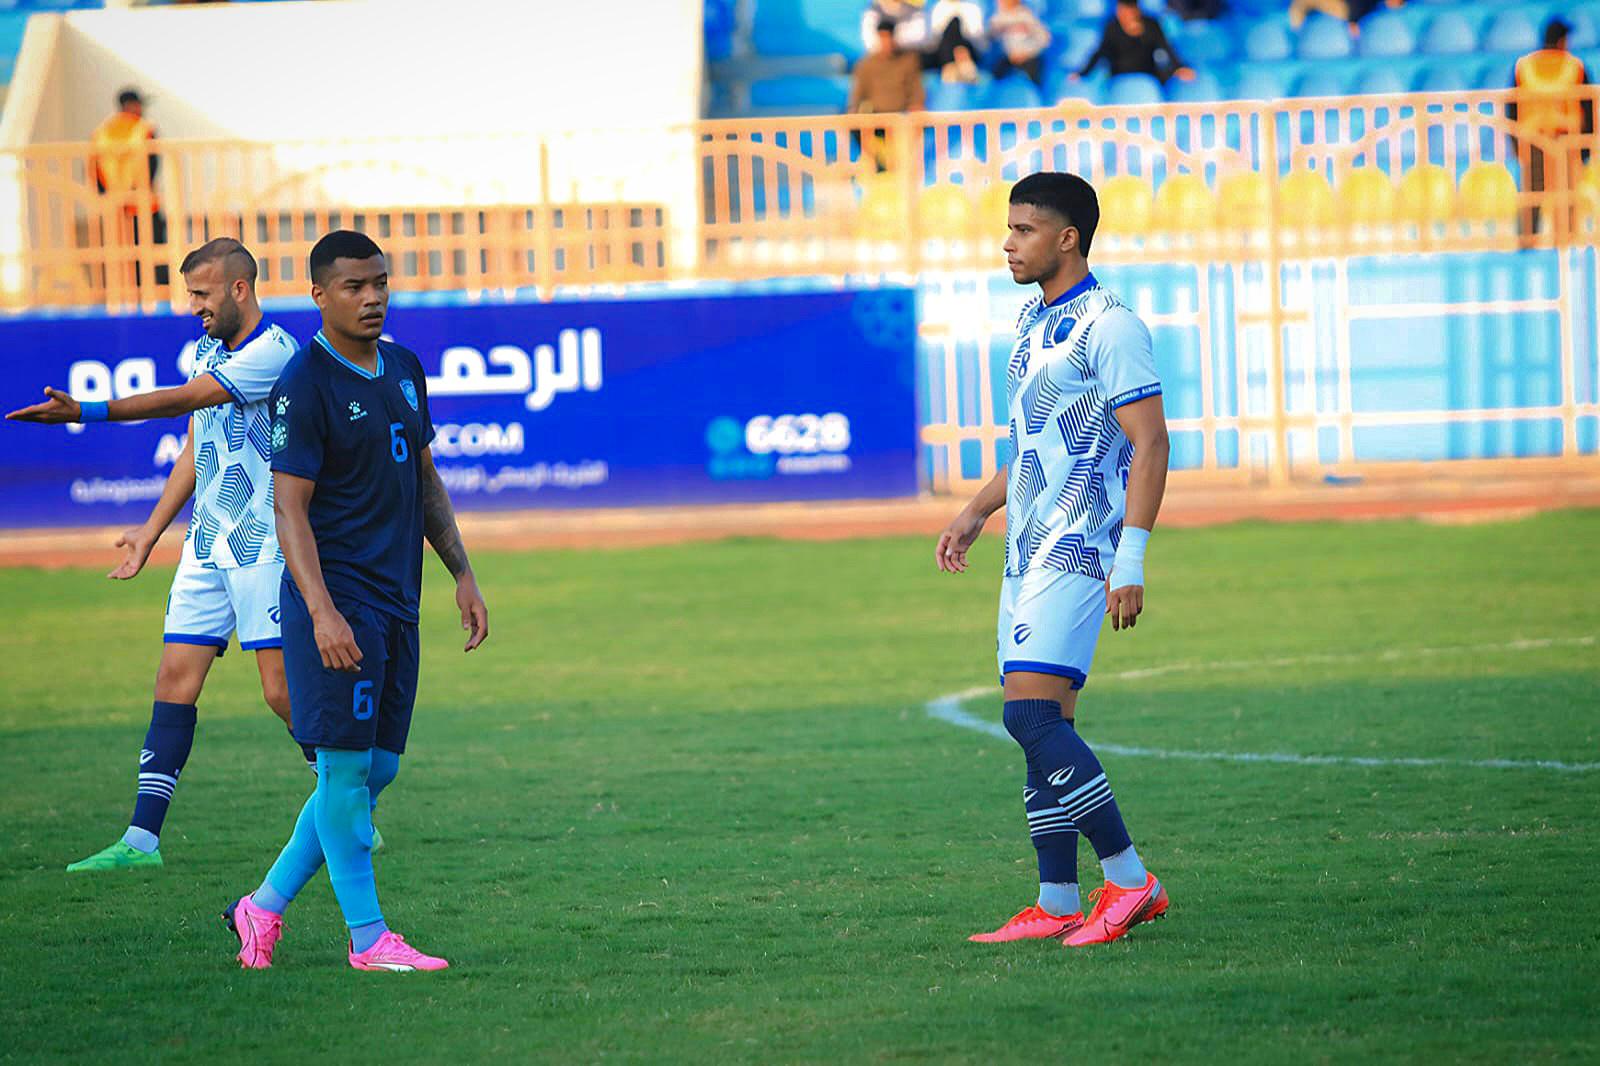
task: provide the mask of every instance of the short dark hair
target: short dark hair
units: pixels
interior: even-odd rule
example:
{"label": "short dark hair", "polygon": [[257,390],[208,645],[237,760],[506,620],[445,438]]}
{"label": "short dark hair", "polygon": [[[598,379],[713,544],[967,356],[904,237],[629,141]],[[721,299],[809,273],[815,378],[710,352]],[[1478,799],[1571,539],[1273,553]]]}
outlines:
{"label": "short dark hair", "polygon": [[180,273],[185,275],[202,265],[213,262],[222,262],[225,276],[230,281],[243,277],[254,287],[258,271],[257,263],[254,257],[240,241],[227,237],[218,237],[189,252],[180,265]]}
{"label": "short dark hair", "polygon": [[880,18],[876,25],[876,32],[880,34],[885,32],[894,33],[896,29],[896,24],[894,20],[887,18]]}
{"label": "short dark hair", "polygon": [[1554,16],[1548,20],[1543,30],[1543,43],[1545,48],[1553,48],[1565,42],[1569,36],[1571,28],[1570,24],[1559,16]]}
{"label": "short dark hair", "polygon": [[1009,198],[1010,204],[1026,204],[1054,212],[1079,232],[1079,243],[1082,254],[1088,256],[1099,218],[1099,208],[1096,194],[1091,184],[1077,175],[1063,172],[1039,172],[1023,178],[1013,186]]}
{"label": "short dark hair", "polygon": [[309,272],[312,283],[321,285],[337,259],[344,258],[363,260],[383,255],[382,251],[374,241],[364,234],[350,230],[335,230],[320,239],[313,248],[309,257]]}
{"label": "short dark hair", "polygon": [[1117,0],[1118,6],[1139,7],[1139,0]]}
{"label": "short dark hair", "polygon": [[124,107],[130,103],[134,103],[143,104],[143,100],[139,92],[133,88],[128,88],[119,93],[117,100],[119,108]]}

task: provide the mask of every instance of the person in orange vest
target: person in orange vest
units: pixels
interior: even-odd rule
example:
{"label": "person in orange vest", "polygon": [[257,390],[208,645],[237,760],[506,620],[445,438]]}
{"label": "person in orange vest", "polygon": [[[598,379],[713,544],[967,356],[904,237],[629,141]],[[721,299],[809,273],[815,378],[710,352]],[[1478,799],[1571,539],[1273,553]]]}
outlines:
{"label": "person in orange vest", "polygon": [[1540,194],[1534,203],[1522,209],[1520,229],[1524,248],[1536,241],[1542,200],[1565,201],[1567,210],[1564,214],[1569,234],[1576,228],[1576,189],[1582,165],[1589,158],[1589,141],[1594,131],[1594,100],[1580,96],[1580,87],[1590,83],[1585,64],[1567,49],[1570,25],[1561,18],[1553,16],[1543,30],[1544,47],[1519,58],[1514,69],[1512,99],[1507,112],[1517,131],[1516,146],[1526,191]]}
{"label": "person in orange vest", "polygon": [[[151,243],[161,245],[167,242],[167,226],[155,189],[159,160],[151,148],[157,137],[155,129],[144,116],[144,102],[138,91],[129,88],[118,95],[118,110],[99,124],[92,136],[96,185],[101,195],[113,199],[128,222],[128,232],[134,245],[141,243],[140,212],[147,193],[150,211]],[[158,266],[155,271],[157,284],[166,284],[168,271],[165,266]]]}

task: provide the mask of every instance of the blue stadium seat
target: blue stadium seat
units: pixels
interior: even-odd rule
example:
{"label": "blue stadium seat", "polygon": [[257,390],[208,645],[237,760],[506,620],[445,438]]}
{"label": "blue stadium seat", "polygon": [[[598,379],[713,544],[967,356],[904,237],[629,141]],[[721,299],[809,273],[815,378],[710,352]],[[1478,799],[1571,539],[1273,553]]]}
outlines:
{"label": "blue stadium seat", "polygon": [[1600,21],[1585,10],[1570,10],[1564,15],[1571,27],[1568,46],[1574,50],[1585,50],[1600,46]]}
{"label": "blue stadium seat", "polygon": [[757,53],[770,56],[839,53],[853,56],[861,54],[860,21],[865,4],[858,0],[762,0],[755,5],[751,34],[753,47]]}
{"label": "blue stadium seat", "polygon": [[1181,103],[1202,103],[1219,101],[1226,97],[1217,77],[1206,70],[1196,71],[1196,76],[1191,81],[1184,81],[1174,78],[1165,85],[1167,99],[1172,102]]}
{"label": "blue stadium seat", "polygon": [[978,106],[979,96],[976,87],[961,83],[948,83],[934,78],[928,87],[926,93],[926,110],[933,112],[951,112],[973,110]]}
{"label": "blue stadium seat", "polygon": [[1393,11],[1381,9],[1362,21],[1360,25],[1359,51],[1362,56],[1408,56],[1415,50],[1416,40],[1408,19]]}
{"label": "blue stadium seat", "polygon": [[1352,48],[1348,29],[1345,23],[1325,15],[1312,15],[1301,29],[1298,44],[1298,55],[1305,59],[1323,60],[1342,58],[1351,54]]}
{"label": "blue stadium seat", "polygon": [[1292,41],[1287,27],[1281,22],[1274,20],[1256,22],[1245,35],[1244,50],[1249,59],[1258,62],[1285,59],[1290,58],[1292,51]]}
{"label": "blue stadium seat", "polygon": [[[1512,85],[1514,72],[1514,61],[1508,58],[1502,62],[1490,62],[1480,69],[1474,81],[1475,88],[1488,90],[1505,89]],[[1592,78],[1594,69],[1591,65],[1590,70]]]}
{"label": "blue stadium seat", "polygon": [[850,80],[846,77],[787,76],[753,81],[750,86],[751,105],[761,108],[786,108],[801,113],[843,112],[848,96]]}
{"label": "blue stadium seat", "polygon": [[1073,18],[1084,21],[1093,20],[1102,21],[1110,16],[1114,0],[1072,0]]}
{"label": "blue stadium seat", "polygon": [[1239,77],[1233,87],[1232,97],[1248,100],[1265,100],[1285,98],[1289,95],[1284,77],[1281,72],[1269,66],[1255,65],[1243,66]]}
{"label": "blue stadium seat", "polygon": [[1070,71],[1079,70],[1097,48],[1101,37],[1101,31],[1095,27],[1069,24],[1052,28],[1052,50],[1056,64]]}
{"label": "blue stadium seat", "polygon": [[1111,77],[1101,102],[1110,105],[1138,105],[1164,102],[1164,98],[1160,81],[1151,75],[1136,73],[1131,73]]}
{"label": "blue stadium seat", "polygon": [[1227,5],[1232,13],[1248,16],[1256,16],[1281,15],[1287,5],[1279,0],[1233,0]]}
{"label": "blue stadium seat", "polygon": [[1482,43],[1483,50],[1492,52],[1523,53],[1539,48],[1541,44],[1541,35],[1533,20],[1521,11],[1508,10],[1495,17],[1484,32]]}
{"label": "blue stadium seat", "polygon": [[1008,110],[1040,107],[1043,103],[1038,89],[1027,77],[1019,74],[1014,74],[1005,78],[993,81],[981,95],[983,108],[994,110]]}
{"label": "blue stadium seat", "polygon": [[1425,92],[1444,92],[1465,91],[1474,88],[1474,81],[1471,70],[1463,67],[1461,63],[1434,63],[1425,68],[1417,84],[1417,90]]}
{"label": "blue stadium seat", "polygon": [[1478,46],[1477,37],[1470,22],[1458,12],[1444,11],[1429,22],[1420,39],[1420,51],[1435,55],[1449,55],[1468,54],[1476,51]]}
{"label": "blue stadium seat", "polygon": [[1236,58],[1237,46],[1234,37],[1215,21],[1194,20],[1182,25],[1173,35],[1173,43],[1184,59],[1194,64],[1204,65],[1230,63]]}
{"label": "blue stadium seat", "polygon": [[1357,94],[1370,95],[1389,95],[1405,93],[1409,91],[1407,80],[1393,67],[1384,65],[1366,67],[1357,78],[1354,90]]}
{"label": "blue stadium seat", "polygon": [[1071,101],[1080,101],[1096,104],[1100,102],[1108,80],[1102,70],[1086,78],[1074,81],[1063,77],[1047,89],[1046,98],[1059,103]]}
{"label": "blue stadium seat", "polygon": [[1349,90],[1349,75],[1338,67],[1318,66],[1310,67],[1295,86],[1295,95],[1301,97],[1317,97],[1340,96],[1347,94]]}

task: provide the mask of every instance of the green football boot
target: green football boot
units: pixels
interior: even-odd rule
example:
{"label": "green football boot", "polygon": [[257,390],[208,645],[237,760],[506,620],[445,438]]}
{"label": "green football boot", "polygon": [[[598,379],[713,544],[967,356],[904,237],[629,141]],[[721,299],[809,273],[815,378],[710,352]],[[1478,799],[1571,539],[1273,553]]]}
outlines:
{"label": "green football boot", "polygon": [[161,868],[164,864],[158,849],[152,852],[144,852],[132,847],[121,839],[104,849],[84,859],[66,866],[66,872],[85,872],[139,868]]}

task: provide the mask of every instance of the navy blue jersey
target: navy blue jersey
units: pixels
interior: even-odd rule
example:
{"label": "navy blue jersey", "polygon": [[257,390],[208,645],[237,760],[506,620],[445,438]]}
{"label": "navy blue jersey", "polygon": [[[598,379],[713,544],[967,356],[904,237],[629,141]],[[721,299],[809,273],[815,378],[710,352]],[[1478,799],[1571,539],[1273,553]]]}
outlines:
{"label": "navy blue jersey", "polygon": [[371,374],[340,356],[320,333],[284,366],[270,399],[273,422],[272,470],[316,482],[308,514],[328,592],[336,601],[348,598],[411,622],[417,621],[420,592],[423,524],[419,458],[434,437],[421,364],[412,351],[380,340],[376,374]]}

